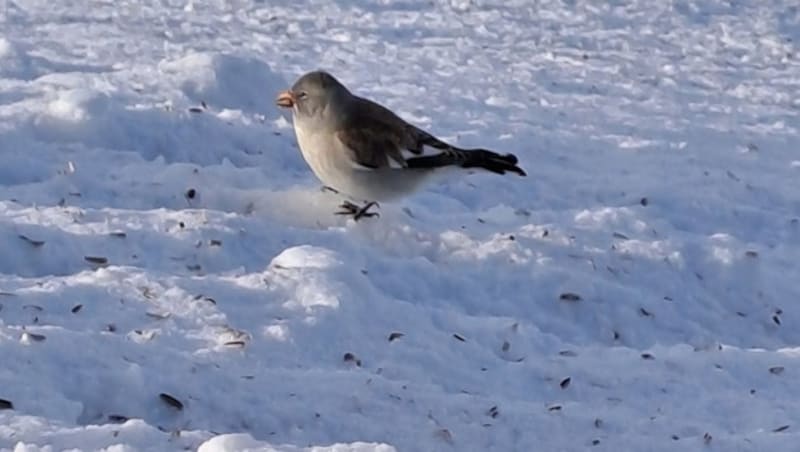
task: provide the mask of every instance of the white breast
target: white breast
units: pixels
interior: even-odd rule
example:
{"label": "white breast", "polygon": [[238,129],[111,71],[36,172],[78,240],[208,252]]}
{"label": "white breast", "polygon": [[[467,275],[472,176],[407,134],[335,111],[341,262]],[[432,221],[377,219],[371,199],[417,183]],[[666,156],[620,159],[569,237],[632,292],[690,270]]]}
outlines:
{"label": "white breast", "polygon": [[316,121],[305,118],[300,120],[294,115],[294,127],[300,150],[306,162],[320,181],[325,185],[334,189],[356,201],[385,201],[404,195],[413,190],[432,172],[426,171],[391,168],[373,169],[359,165],[350,158],[351,154],[335,136],[331,130],[315,124]]}

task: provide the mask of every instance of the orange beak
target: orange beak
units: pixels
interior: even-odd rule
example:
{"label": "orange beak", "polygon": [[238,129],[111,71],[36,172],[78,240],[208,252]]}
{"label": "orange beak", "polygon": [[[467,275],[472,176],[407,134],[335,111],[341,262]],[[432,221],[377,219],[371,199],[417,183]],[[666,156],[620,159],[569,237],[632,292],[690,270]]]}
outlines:
{"label": "orange beak", "polygon": [[276,100],[276,104],[281,107],[286,108],[290,108],[294,106],[295,102],[295,96],[290,89],[285,91],[281,92],[278,96]]}

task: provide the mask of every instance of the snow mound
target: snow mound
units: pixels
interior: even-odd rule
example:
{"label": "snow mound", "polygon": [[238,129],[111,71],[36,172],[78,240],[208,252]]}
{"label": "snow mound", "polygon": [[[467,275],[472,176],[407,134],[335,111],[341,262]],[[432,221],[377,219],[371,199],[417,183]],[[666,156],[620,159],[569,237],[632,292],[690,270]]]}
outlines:
{"label": "snow mound", "polygon": [[242,111],[249,113],[259,113],[272,118],[278,117],[278,111],[274,105],[274,100],[278,92],[288,88],[286,80],[275,72],[263,59],[227,54],[193,53],[180,59],[162,61],[158,67],[166,75],[174,80],[188,99],[198,104],[202,102],[215,107]]}
{"label": "snow mound", "polygon": [[30,58],[23,46],[4,37],[0,37],[0,78],[21,79],[29,79],[34,77],[35,72]]}

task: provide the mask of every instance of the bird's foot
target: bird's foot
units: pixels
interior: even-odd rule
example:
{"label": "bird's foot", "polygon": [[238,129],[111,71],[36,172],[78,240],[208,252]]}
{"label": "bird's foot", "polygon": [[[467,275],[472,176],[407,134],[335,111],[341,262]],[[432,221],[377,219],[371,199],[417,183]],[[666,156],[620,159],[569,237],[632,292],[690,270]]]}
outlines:
{"label": "bird's foot", "polygon": [[335,194],[339,194],[339,191],[329,186],[323,185],[320,189],[321,193],[322,191],[323,193],[328,191],[333,193]]}
{"label": "bird's foot", "polygon": [[369,209],[374,206],[379,207],[378,203],[374,202],[368,202],[363,206],[359,206],[349,201],[344,201],[339,207],[342,209],[334,214],[338,215],[345,215],[352,216],[356,222],[362,218],[377,217],[381,216],[376,212],[369,212]]}

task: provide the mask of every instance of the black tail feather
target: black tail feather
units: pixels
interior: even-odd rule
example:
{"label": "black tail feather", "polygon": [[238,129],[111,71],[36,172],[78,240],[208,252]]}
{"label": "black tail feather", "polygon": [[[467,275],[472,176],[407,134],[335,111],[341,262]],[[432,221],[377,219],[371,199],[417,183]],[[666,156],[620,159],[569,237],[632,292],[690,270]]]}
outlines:
{"label": "black tail feather", "polygon": [[501,175],[508,171],[516,173],[522,176],[526,176],[526,172],[517,166],[518,160],[516,156],[512,154],[508,154],[502,155],[492,151],[484,149],[460,149],[449,146],[441,153],[436,155],[415,157],[406,160],[407,168],[436,168],[456,165],[466,168],[481,168]]}
{"label": "black tail feather", "polygon": [[456,165],[466,168],[481,168],[499,174],[504,174],[508,171],[516,173],[522,176],[526,176],[526,172],[517,166],[518,160],[516,156],[512,154],[502,155],[490,150],[482,149],[461,149],[442,141],[423,130],[417,129],[417,148],[421,151],[425,145],[444,151],[437,155],[415,157],[405,160],[408,168],[435,168]]}

